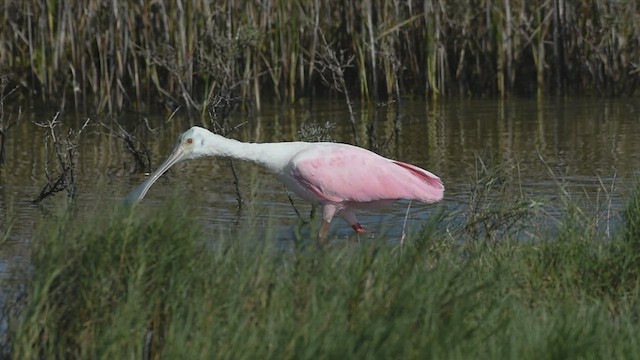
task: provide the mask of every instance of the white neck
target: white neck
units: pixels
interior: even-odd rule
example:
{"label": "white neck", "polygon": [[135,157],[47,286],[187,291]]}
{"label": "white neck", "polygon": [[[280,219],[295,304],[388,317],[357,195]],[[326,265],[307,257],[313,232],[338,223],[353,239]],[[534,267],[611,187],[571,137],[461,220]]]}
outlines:
{"label": "white neck", "polygon": [[212,138],[208,145],[208,154],[210,155],[230,158],[248,161],[258,164],[275,173],[281,172],[290,161],[294,155],[310,146],[310,143],[300,142],[266,143],[245,143],[232,139],[228,139],[218,135],[212,135],[216,138]]}

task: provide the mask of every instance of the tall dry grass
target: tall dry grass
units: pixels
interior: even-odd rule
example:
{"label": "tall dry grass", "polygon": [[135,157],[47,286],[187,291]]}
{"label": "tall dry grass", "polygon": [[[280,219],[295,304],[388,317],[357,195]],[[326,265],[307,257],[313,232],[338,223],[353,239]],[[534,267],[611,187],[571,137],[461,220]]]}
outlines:
{"label": "tall dry grass", "polygon": [[28,94],[59,103],[63,99],[80,109],[95,108],[100,111],[162,104],[172,108],[179,105],[202,112],[211,94],[226,88],[259,107],[263,97],[291,103],[302,97],[323,95],[332,92],[321,80],[321,33],[334,51],[355,60],[344,76],[352,92],[365,99],[373,99],[414,95],[422,96],[540,94],[548,93],[571,94],[625,95],[635,93],[640,79],[640,4],[636,1],[602,0],[571,2],[564,0],[505,1],[472,0],[448,2],[429,0],[423,2],[390,0],[338,1],[301,0],[297,1],[183,1],[152,1],[4,0],[0,14],[0,68]]}

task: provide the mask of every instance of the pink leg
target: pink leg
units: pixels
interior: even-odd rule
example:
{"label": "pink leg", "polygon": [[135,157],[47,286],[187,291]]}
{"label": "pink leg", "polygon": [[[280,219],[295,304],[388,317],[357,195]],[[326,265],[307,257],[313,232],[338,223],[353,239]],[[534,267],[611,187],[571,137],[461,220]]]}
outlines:
{"label": "pink leg", "polygon": [[330,223],[325,220],[322,220],[322,223],[320,231],[318,235],[318,240],[321,245],[325,245],[327,241],[327,237]]}
{"label": "pink leg", "polygon": [[318,239],[321,245],[325,245],[326,243],[328,232],[330,227],[330,223],[337,209],[332,205],[323,205],[323,218],[321,227],[320,231],[318,235]]}
{"label": "pink leg", "polygon": [[349,223],[356,233],[361,234],[359,233],[364,233],[365,231],[364,227],[359,223],[355,214],[351,209],[345,209],[341,211],[340,215]]}

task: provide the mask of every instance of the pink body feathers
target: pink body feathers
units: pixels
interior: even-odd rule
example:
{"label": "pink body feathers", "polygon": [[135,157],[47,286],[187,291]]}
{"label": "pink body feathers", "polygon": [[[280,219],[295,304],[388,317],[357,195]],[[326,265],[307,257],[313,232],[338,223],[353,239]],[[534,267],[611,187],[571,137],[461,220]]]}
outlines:
{"label": "pink body feathers", "polygon": [[363,229],[352,210],[358,208],[378,208],[388,206],[401,199],[409,199],[427,203],[433,203],[443,199],[444,187],[440,179],[433,174],[416,166],[388,159],[362,148],[344,144],[330,143],[318,143],[298,153],[291,159],[290,166],[280,177],[295,192],[303,198],[323,206],[324,227],[326,227],[336,213],[342,217],[358,232],[362,233]]}

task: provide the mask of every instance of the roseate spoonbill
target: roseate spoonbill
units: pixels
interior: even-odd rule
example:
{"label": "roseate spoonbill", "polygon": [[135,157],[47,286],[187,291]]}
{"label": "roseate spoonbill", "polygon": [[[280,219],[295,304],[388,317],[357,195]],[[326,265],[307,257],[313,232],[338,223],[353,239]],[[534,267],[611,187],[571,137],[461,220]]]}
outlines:
{"label": "roseate spoonbill", "polygon": [[125,202],[131,204],[141,200],[155,181],[173,165],[182,161],[208,156],[216,156],[250,161],[261,165],[274,174],[292,191],[302,198],[322,207],[323,220],[319,235],[319,240],[325,240],[330,223],[335,214],[340,215],[358,234],[365,231],[357,219],[353,209],[362,208],[380,208],[389,206],[399,199],[411,199],[426,203],[435,203],[443,198],[444,186],[437,176],[425,170],[413,165],[385,158],[365,149],[347,144],[323,142],[319,143],[297,142],[267,143],[246,143],[226,138],[199,127],[193,127],[180,136],[170,156],[141,184],[128,195]]}

